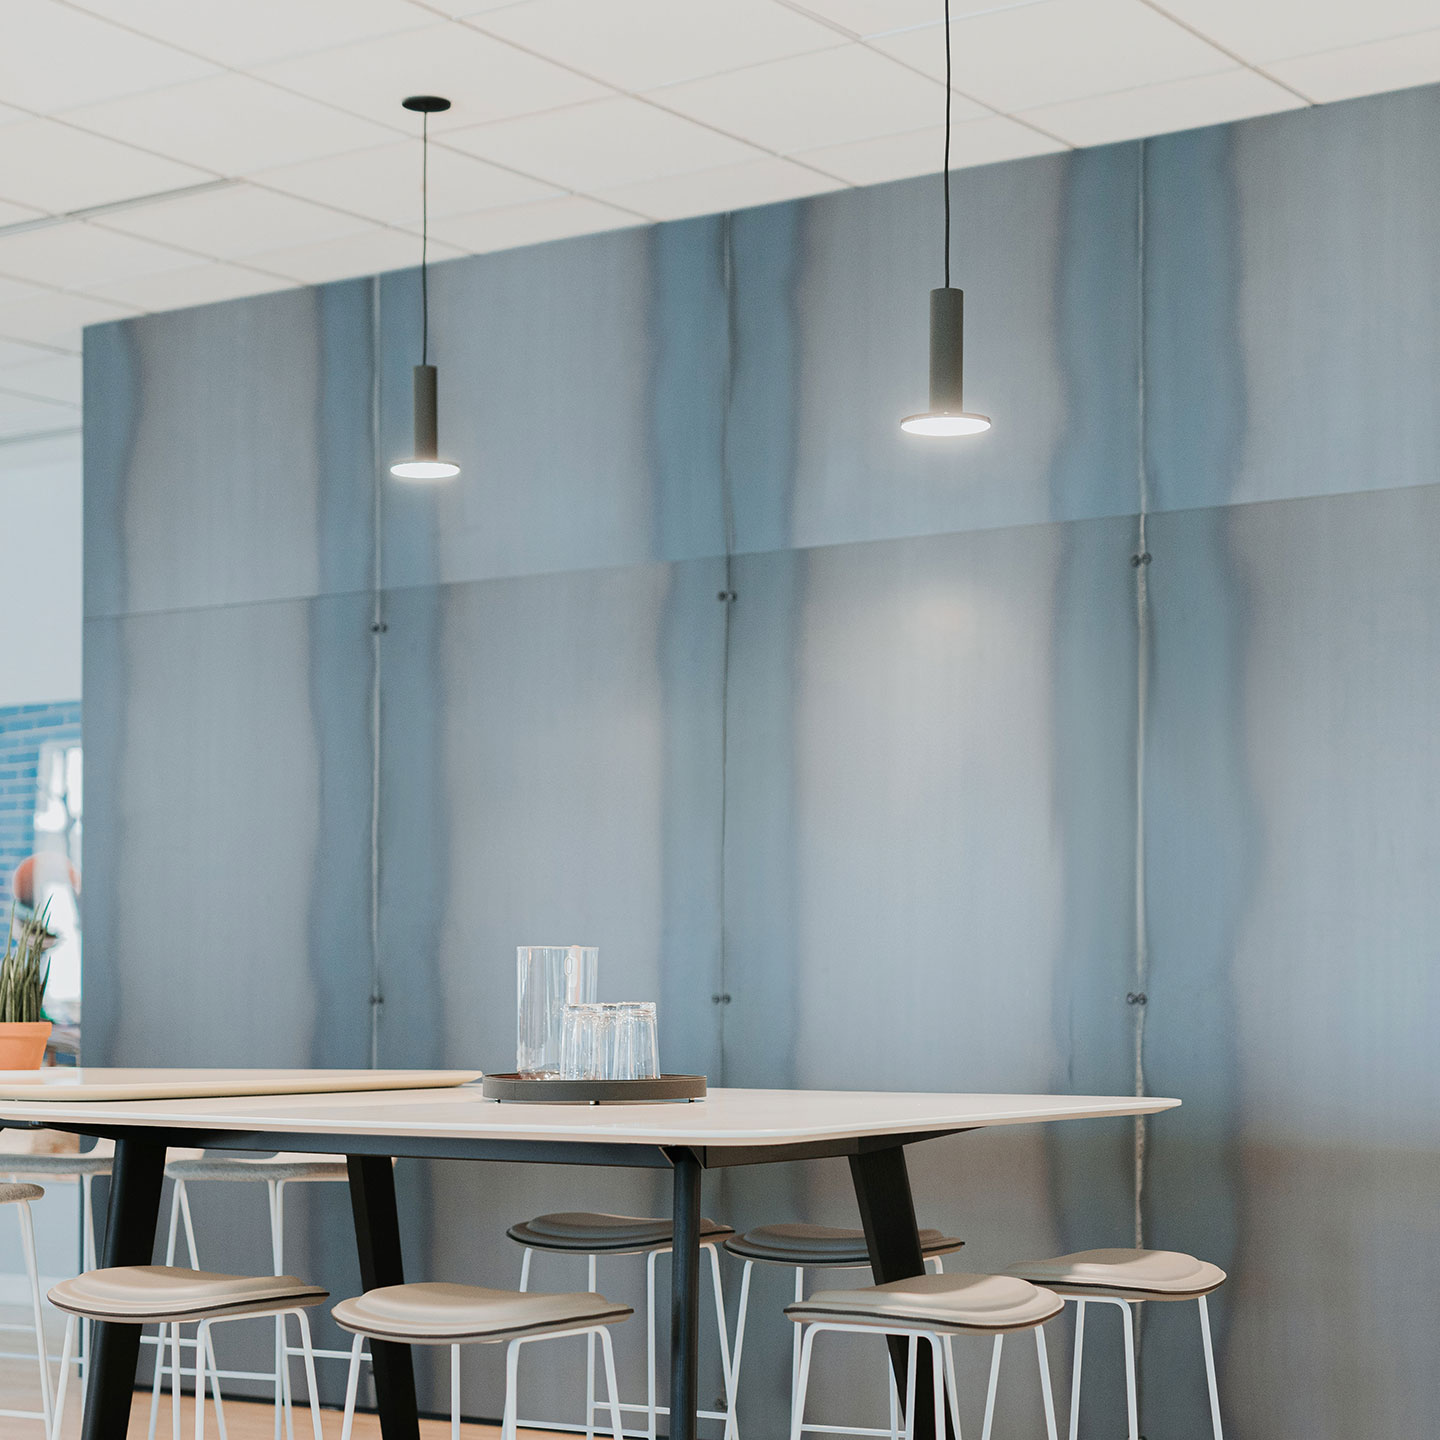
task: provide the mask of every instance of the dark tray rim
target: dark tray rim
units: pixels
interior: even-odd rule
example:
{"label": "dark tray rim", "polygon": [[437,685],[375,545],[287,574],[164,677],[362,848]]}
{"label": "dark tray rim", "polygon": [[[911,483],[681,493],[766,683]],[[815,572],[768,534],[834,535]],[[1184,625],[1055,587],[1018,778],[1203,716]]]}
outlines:
{"label": "dark tray rim", "polygon": [[598,1104],[672,1102],[688,1102],[704,1099],[707,1093],[706,1077],[702,1075],[674,1074],[643,1080],[566,1080],[523,1077],[513,1073],[485,1073],[482,1082],[482,1092],[485,1098],[507,1103],[541,1103]]}

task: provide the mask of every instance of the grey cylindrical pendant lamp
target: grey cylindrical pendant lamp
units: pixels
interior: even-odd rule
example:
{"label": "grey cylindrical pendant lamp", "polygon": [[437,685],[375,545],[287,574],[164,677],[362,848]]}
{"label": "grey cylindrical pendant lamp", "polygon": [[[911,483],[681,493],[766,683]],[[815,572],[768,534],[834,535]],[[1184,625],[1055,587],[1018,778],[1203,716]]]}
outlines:
{"label": "grey cylindrical pendant lamp", "polygon": [[[437,369],[428,362],[428,123],[422,133],[422,255],[421,259],[422,363],[413,368],[414,447],[411,457],[393,464],[390,468],[395,477],[412,480],[433,480],[449,478],[459,474],[458,464],[438,458]],[[427,117],[433,113],[441,113],[451,108],[448,99],[436,96],[410,96],[402,102],[404,108]]]}
{"label": "grey cylindrical pendant lamp", "polygon": [[955,436],[979,433],[991,428],[989,417],[965,412],[963,400],[963,290],[944,286],[930,291],[930,407],[927,412],[906,417],[900,424],[909,433],[933,436]]}
{"label": "grey cylindrical pendant lamp", "polygon": [[459,473],[459,465],[440,459],[438,454],[437,389],[437,369],[434,365],[422,364],[413,368],[414,445],[411,458],[391,466],[392,474],[405,479],[439,479],[453,477]]}

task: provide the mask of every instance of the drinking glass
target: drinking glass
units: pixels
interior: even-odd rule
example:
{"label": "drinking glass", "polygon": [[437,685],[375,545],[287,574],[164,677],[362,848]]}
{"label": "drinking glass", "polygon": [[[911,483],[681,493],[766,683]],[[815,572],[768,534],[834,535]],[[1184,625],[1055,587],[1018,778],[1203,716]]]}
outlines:
{"label": "drinking glass", "polygon": [[608,1078],[625,1080],[657,1078],[659,1074],[656,1006],[654,1002],[622,1002],[611,1006],[611,1027],[609,1035]]}
{"label": "drinking glass", "polygon": [[559,1076],[563,1080],[589,1080],[606,1078],[609,1020],[608,1007],[595,1003],[567,1004],[563,1013]]}
{"label": "drinking glass", "polygon": [[566,1004],[594,1002],[598,988],[598,948],[577,946],[522,946],[517,948],[517,1073],[530,1078],[554,1078],[559,1075],[563,1017]]}

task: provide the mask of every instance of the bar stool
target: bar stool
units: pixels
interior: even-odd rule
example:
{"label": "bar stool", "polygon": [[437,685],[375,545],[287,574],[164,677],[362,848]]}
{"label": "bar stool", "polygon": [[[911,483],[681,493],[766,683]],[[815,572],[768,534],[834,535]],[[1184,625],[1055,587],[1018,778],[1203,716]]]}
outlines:
{"label": "bar stool", "polygon": [[[510,1227],[506,1235],[524,1247],[519,1292],[528,1293],[533,1254],[536,1250],[586,1256],[588,1290],[596,1290],[598,1255],[646,1255],[646,1322],[647,1388],[645,1405],[618,1402],[620,1410],[646,1413],[648,1425],[643,1433],[650,1440],[656,1440],[658,1416],[668,1416],[670,1409],[657,1401],[656,1290],[656,1263],[659,1256],[672,1251],[673,1225],[669,1219],[626,1216],[589,1212],[562,1212],[542,1215]],[[709,1254],[727,1411],[698,1410],[697,1417],[725,1422],[727,1437],[732,1431],[736,1395],[717,1245],[735,1234],[734,1229],[703,1218],[700,1223],[700,1247]],[[585,1433],[592,1436],[595,1409],[594,1335],[588,1340]],[[528,1428],[566,1429],[570,1426],[526,1421]]]}
{"label": "bar stool", "polygon": [[333,1307],[334,1321],[356,1336],[351,1349],[341,1440],[351,1440],[363,1339],[446,1346],[450,1348],[451,1410],[451,1440],[460,1440],[460,1346],[472,1343],[506,1343],[506,1387],[501,1440],[516,1440],[518,1350],[521,1345],[552,1337],[584,1335],[599,1338],[603,1354],[613,1440],[622,1440],[622,1425],[609,1327],[633,1314],[631,1307],[611,1303],[598,1293],[533,1294],[446,1283],[412,1283],[374,1289]]}
{"label": "bar stool", "polygon": [[[33,1329],[39,1373],[42,1411],[0,1410],[0,1417],[43,1420],[48,1434],[52,1423],[52,1396],[49,1364],[45,1344],[34,1231],[30,1203],[43,1197],[45,1191],[37,1185],[22,1183],[0,1183],[0,1206],[15,1205],[31,1296]],[[0,1329],[21,1330],[29,1327],[7,1324]]]}
{"label": "bar stool", "polygon": [[[55,1285],[48,1294],[52,1304],[67,1313],[60,1383],[51,1433],[52,1440],[59,1440],[77,1319],[139,1325],[158,1323],[169,1328],[175,1375],[180,1374],[179,1325],[197,1323],[196,1356],[209,1352],[209,1330],[215,1323],[275,1315],[278,1325],[289,1315],[297,1316],[309,1389],[314,1440],[323,1440],[307,1310],[328,1298],[328,1292],[290,1276],[235,1276],[167,1266],[126,1266],[93,1270]],[[195,1440],[203,1440],[206,1366],[196,1364]],[[175,1440],[181,1435],[177,1380],[172,1426]],[[218,1389],[214,1390],[218,1416],[220,1402]]]}
{"label": "bar stool", "polygon": [[[100,1139],[90,1151],[62,1153],[0,1153],[0,1179],[15,1183],[50,1181],[77,1182],[80,1188],[81,1208],[82,1268],[93,1268],[97,1264],[94,1221],[93,1182],[97,1176],[108,1176],[113,1166],[114,1141]],[[74,1360],[83,1396],[90,1352],[90,1322],[84,1321],[81,1327],[79,1350]]]}
{"label": "bar stool", "polygon": [[[785,1313],[803,1332],[800,1370],[790,1432],[791,1440],[800,1440],[815,1335],[824,1332],[877,1334],[908,1339],[907,1396],[914,1396],[920,1342],[930,1344],[937,1440],[946,1434],[945,1395],[949,1380],[950,1416],[957,1438],[961,1433],[954,1363],[942,1341],[957,1334],[988,1334],[994,1337],[982,1439],[990,1440],[1004,1334],[1029,1329],[1035,1334],[1048,1439],[1057,1439],[1043,1324],[1064,1310],[1061,1297],[1011,1275],[930,1274],[849,1291],[822,1291],[786,1307]],[[911,1440],[914,1433],[914,1406],[907,1412],[904,1435]]]}
{"label": "bar stool", "polygon": [[[349,1180],[344,1157],[281,1152],[276,1154],[208,1154],[203,1151],[172,1151],[164,1172],[173,1184],[165,1262],[167,1266],[175,1264],[179,1229],[182,1221],[190,1266],[200,1267],[187,1186],[200,1182],[265,1183],[268,1194],[273,1273],[278,1276],[284,1273],[284,1187],[290,1183],[340,1183]],[[293,1435],[287,1355],[298,1352],[285,1350],[284,1317],[277,1316],[273,1372],[220,1371],[212,1349],[206,1357],[214,1393],[219,1396],[219,1379],[270,1380],[274,1386],[275,1440],[279,1440],[283,1414],[287,1432]],[[157,1352],[148,1435],[153,1440],[157,1430],[159,1398],[166,1369],[172,1370],[172,1392],[178,1384],[173,1367],[179,1349],[171,1343],[171,1366],[165,1366],[166,1329],[163,1325],[155,1341]],[[348,1359],[348,1352],[312,1348],[314,1358]]]}
{"label": "bar stool", "polygon": [[1124,1332],[1129,1440],[1138,1440],[1138,1414],[1133,1317],[1130,1307],[1136,1302],[1197,1300],[1214,1437],[1223,1440],[1214,1357],[1206,1296],[1224,1282],[1227,1274],[1217,1266],[1180,1252],[1117,1248],[1085,1251],[1008,1267],[1007,1273],[1045,1286],[1077,1304],[1069,1437],[1077,1440],[1086,1306],[1090,1303],[1114,1304],[1121,1310]]}
{"label": "bar stool", "polygon": [[[744,1260],[731,1367],[737,1394],[742,1357],[752,1273],[756,1262],[794,1269],[794,1302],[804,1301],[805,1271],[812,1269],[839,1269],[868,1268],[871,1264],[863,1230],[802,1223],[760,1226],[723,1242],[726,1251]],[[935,1273],[943,1273],[943,1256],[959,1250],[965,1243],[931,1228],[920,1231],[921,1247],[928,1269],[933,1265]],[[891,1374],[892,1426],[888,1429],[807,1424],[805,1431],[827,1433],[893,1435],[897,1395]],[[798,1326],[793,1336],[791,1397],[793,1407],[800,1369],[801,1334]]]}

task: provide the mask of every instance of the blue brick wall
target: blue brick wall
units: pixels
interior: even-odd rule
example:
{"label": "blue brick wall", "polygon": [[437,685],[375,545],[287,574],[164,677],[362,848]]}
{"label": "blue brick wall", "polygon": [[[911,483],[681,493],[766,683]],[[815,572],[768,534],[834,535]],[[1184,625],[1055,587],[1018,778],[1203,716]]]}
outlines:
{"label": "blue brick wall", "polygon": [[16,866],[33,850],[37,770],[40,746],[49,740],[79,741],[81,736],[81,705],[78,700],[45,704],[0,707],[0,904],[7,919],[11,901],[10,880]]}

